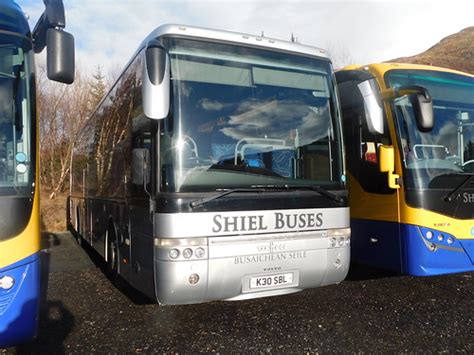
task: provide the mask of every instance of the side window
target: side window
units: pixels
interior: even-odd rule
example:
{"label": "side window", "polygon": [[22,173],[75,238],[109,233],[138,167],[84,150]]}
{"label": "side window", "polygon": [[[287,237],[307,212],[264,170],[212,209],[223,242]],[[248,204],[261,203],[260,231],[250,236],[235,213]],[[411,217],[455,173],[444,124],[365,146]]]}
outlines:
{"label": "side window", "polygon": [[[153,165],[154,159],[152,134],[153,126],[153,121],[145,117],[143,110],[141,88],[142,90],[142,56],[138,55],[134,65],[134,77],[136,84],[133,93],[130,118],[131,124],[131,149],[129,152],[132,161],[130,182],[132,195],[135,197],[147,197],[147,191],[152,193],[152,176],[151,171],[155,171]],[[145,172],[143,166],[144,161],[148,168]]]}
{"label": "side window", "polygon": [[380,173],[379,168],[377,154],[379,145],[391,145],[391,140],[386,118],[384,120],[384,134],[374,134],[369,131],[365,115],[363,98],[357,86],[359,82],[354,80],[350,80],[338,84],[342,109],[344,137],[346,145],[347,165],[349,171],[359,183],[365,191],[372,193],[385,194],[391,194],[395,191],[388,187],[388,180],[387,173]]}
{"label": "side window", "polygon": [[111,116],[112,120],[109,125],[109,131],[106,133],[109,149],[108,165],[106,173],[107,180],[105,188],[108,196],[125,198],[127,193],[126,186],[128,166],[126,158],[130,149],[130,135],[131,133],[130,116],[132,108],[132,99],[135,82],[133,73],[130,66],[123,74],[117,85],[116,94],[112,108]]}

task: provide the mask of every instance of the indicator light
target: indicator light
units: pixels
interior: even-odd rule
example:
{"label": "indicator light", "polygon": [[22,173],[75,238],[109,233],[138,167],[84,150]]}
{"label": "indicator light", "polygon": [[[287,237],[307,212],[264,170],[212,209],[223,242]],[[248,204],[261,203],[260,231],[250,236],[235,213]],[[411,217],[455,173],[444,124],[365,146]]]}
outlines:
{"label": "indicator light", "polygon": [[441,233],[439,236],[438,234],[438,241],[441,241],[439,242],[443,241],[444,237]]}
{"label": "indicator light", "polygon": [[454,241],[452,237],[448,237],[446,241],[447,241],[448,244],[453,244]]}
{"label": "indicator light", "polygon": [[204,248],[200,247],[198,247],[195,251],[195,255],[197,258],[201,258],[204,257],[205,253],[205,252]]}
{"label": "indicator light", "polygon": [[337,242],[336,239],[337,238],[332,237],[334,238],[330,238],[330,245],[331,247],[335,247]]}

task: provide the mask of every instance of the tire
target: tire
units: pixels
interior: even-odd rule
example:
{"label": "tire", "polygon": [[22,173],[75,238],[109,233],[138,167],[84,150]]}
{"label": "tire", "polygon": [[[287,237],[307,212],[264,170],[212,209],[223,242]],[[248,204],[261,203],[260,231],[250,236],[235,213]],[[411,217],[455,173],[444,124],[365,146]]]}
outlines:
{"label": "tire", "polygon": [[117,241],[114,228],[110,225],[106,233],[107,233],[106,238],[107,246],[106,251],[107,249],[107,271],[114,280],[118,274],[118,252]]}

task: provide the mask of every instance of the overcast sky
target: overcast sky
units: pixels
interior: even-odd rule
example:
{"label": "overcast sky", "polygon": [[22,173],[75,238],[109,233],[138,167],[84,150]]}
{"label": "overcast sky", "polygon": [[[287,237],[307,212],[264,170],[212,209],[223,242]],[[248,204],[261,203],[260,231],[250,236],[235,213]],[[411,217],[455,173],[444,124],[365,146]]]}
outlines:
{"label": "overcast sky", "polygon": [[[292,33],[304,44],[330,49],[337,63],[347,53],[353,63],[363,64],[387,60],[398,57],[413,55],[426,50],[444,37],[474,24],[474,0],[446,0],[442,1],[404,0],[393,1],[377,0],[368,1],[272,0],[216,0],[212,1],[192,0],[63,0],[66,8],[66,30],[72,33],[76,40],[77,61],[80,68],[91,71],[100,64],[105,73],[118,70],[126,64],[141,41],[155,28],[166,23],[176,23],[222,29],[259,35],[263,30],[266,37],[289,40]],[[42,0],[16,0],[30,16],[30,25],[34,25],[44,8]]]}

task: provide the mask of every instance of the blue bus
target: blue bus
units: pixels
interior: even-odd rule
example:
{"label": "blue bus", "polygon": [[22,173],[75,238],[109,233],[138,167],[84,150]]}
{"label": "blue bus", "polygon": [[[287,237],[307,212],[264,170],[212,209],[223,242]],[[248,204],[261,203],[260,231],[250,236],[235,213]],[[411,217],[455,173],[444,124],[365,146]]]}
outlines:
{"label": "blue bus", "polygon": [[70,34],[62,30],[65,26],[63,0],[44,0],[46,9],[32,32],[22,10],[13,0],[0,0],[0,7],[0,348],[9,347],[32,339],[36,335],[39,304],[40,276],[40,257],[39,166],[38,124],[36,108],[34,54],[41,52],[46,46],[48,79],[64,83],[72,83],[74,79],[74,39]]}

